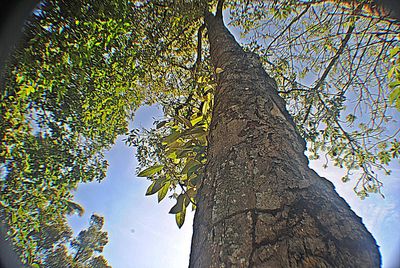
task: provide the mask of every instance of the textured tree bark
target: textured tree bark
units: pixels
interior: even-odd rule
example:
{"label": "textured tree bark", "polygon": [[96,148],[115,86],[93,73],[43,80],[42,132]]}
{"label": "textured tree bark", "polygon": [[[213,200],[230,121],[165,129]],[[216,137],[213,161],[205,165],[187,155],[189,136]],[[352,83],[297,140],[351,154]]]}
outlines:
{"label": "textured tree bark", "polygon": [[304,154],[305,142],[297,133],[283,101],[278,95],[275,81],[268,76],[255,55],[244,52],[223,24],[222,19],[209,14],[206,18],[212,61],[215,68],[222,68],[224,72],[217,74],[218,85],[215,96],[215,104],[209,138],[208,161],[206,167],[205,178],[199,191],[198,202],[194,223],[194,230],[189,267],[340,267],[380,267],[380,253],[374,239],[362,223],[360,219],[334,190],[332,183],[318,176],[308,165],[308,160]]}

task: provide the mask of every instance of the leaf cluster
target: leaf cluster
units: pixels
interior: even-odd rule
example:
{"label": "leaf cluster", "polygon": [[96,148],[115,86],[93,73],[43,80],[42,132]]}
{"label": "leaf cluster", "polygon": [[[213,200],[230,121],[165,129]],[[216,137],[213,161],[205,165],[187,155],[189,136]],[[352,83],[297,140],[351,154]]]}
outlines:
{"label": "leaf cluster", "polygon": [[388,77],[390,80],[389,88],[392,90],[389,97],[389,101],[391,104],[395,104],[396,108],[400,111],[400,46],[396,46],[398,47],[393,48],[390,50],[389,59],[392,63],[392,67],[390,69],[388,73]]}
{"label": "leaf cluster", "polygon": [[143,130],[140,134],[139,130],[133,130],[127,140],[127,143],[137,147],[137,157],[139,161],[139,168],[142,169],[138,174],[139,177],[148,177],[152,182],[147,190],[146,195],[158,194],[158,203],[171,191],[170,197],[176,199],[176,204],[171,208],[170,213],[175,214],[176,223],[180,227],[183,225],[187,207],[191,203],[194,210],[196,203],[196,194],[204,175],[204,165],[206,161],[207,136],[210,122],[213,103],[213,86],[208,77],[199,77],[197,83],[197,87],[187,98],[181,98],[181,103],[177,103],[173,110],[171,107],[164,109],[165,117],[162,121],[155,121],[156,127],[149,130]]}

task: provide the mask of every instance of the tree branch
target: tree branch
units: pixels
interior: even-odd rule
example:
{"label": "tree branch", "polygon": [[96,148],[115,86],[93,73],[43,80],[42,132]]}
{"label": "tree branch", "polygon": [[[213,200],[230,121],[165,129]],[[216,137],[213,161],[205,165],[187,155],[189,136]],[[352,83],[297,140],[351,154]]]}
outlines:
{"label": "tree branch", "polygon": [[[354,29],[355,29],[355,24],[351,24],[353,25],[350,25],[347,31],[345,38],[343,39],[339,48],[329,63],[327,67],[321,77],[312,89],[311,90],[313,96],[315,93],[321,86],[324,82],[328,75],[331,70],[342,53],[343,53],[344,49],[348,42]],[[307,120],[309,115],[312,107],[312,101],[307,109],[306,114],[303,120],[303,125]]]}
{"label": "tree branch", "polygon": [[355,29],[355,25],[353,23],[348,29],[348,30],[344,39],[343,39],[339,48],[332,59],[331,60],[328,65],[321,77],[318,81],[316,85],[312,88],[312,91],[315,91],[320,87],[327,77],[329,73],[342,53],[343,53],[344,49],[348,42],[354,29]]}
{"label": "tree branch", "polygon": [[270,51],[269,50],[272,45],[278,38],[282,37],[285,32],[297,21],[307,12],[310,7],[309,4],[303,11],[294,18],[280,34],[276,36],[268,46],[266,50],[266,51]]}
{"label": "tree branch", "polygon": [[215,16],[218,18],[220,18],[222,21],[223,15],[223,8],[224,0],[218,0],[216,14]]}
{"label": "tree branch", "polygon": [[201,62],[202,48],[202,32],[205,28],[206,26],[207,25],[203,24],[199,27],[197,35],[198,40],[197,47],[197,57],[195,62],[191,68],[193,70],[194,70],[199,66]]}

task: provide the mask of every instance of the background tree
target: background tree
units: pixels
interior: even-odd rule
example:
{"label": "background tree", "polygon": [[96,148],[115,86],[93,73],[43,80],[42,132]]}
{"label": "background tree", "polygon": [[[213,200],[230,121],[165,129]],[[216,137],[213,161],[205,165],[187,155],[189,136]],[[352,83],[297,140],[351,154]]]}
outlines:
{"label": "background tree", "polygon": [[95,267],[104,268],[108,268],[112,266],[109,266],[106,259],[101,255],[99,256],[97,256],[91,259],[90,264],[89,262],[89,267]]}
{"label": "background tree", "polygon": [[[51,248],[46,249],[44,260],[44,267],[74,267],[78,268],[91,267],[112,267],[108,265],[106,258],[98,253],[102,253],[104,247],[108,242],[108,237],[107,232],[103,231],[102,230],[104,223],[104,218],[98,215],[93,214],[90,219],[90,226],[85,230],[80,231],[77,237],[72,239],[71,234],[66,241],[58,241],[58,244],[53,244]],[[66,246],[70,243],[70,247]]]}
{"label": "background tree", "polygon": [[[24,33],[25,37],[8,65],[8,71],[2,84],[0,126],[1,148],[0,152],[1,168],[1,216],[9,227],[9,235],[14,241],[22,256],[23,261],[31,264],[40,259],[39,243],[52,243],[52,241],[41,241],[48,229],[47,224],[58,229],[59,223],[63,226],[67,214],[75,212],[80,207],[73,203],[73,191],[80,182],[101,181],[105,176],[107,165],[102,153],[112,145],[118,135],[127,131],[128,120],[143,98],[139,91],[132,89],[140,70],[136,66],[136,53],[135,34],[122,18],[129,8],[125,3],[106,6],[95,1],[45,1],[39,6],[26,26]],[[129,56],[122,61],[115,52],[122,50]],[[126,68],[132,70],[129,74],[125,72]]]}
{"label": "background tree", "polygon": [[[195,27],[186,27],[193,16],[176,18],[165,12],[161,13],[145,10],[136,3],[122,1],[105,4],[97,1],[78,1],[42,1],[25,26],[24,37],[15,54],[9,63],[2,89],[0,131],[1,141],[1,216],[9,227],[9,235],[14,241],[22,256],[23,261],[31,264],[38,260],[38,237],[32,234],[43,234],[43,223],[55,224],[64,221],[67,214],[74,212],[72,191],[82,182],[101,181],[105,176],[107,164],[102,153],[111,146],[118,135],[126,132],[129,120],[140,103],[151,103],[159,96],[168,96],[184,90],[174,88],[178,77],[183,86],[190,77],[177,70],[165,70],[170,58],[169,49],[182,39],[190,46],[191,33]],[[176,50],[174,54],[183,59],[191,56],[191,52]],[[158,20],[146,20],[146,16],[156,16]],[[157,62],[153,55],[158,55]],[[148,81],[153,83],[150,88]]]}
{"label": "background tree", "polygon": [[90,263],[89,259],[92,258],[93,254],[97,252],[101,253],[104,247],[108,241],[107,232],[101,231],[103,227],[104,223],[104,218],[94,214],[91,216],[89,228],[80,232],[77,237],[71,242],[71,246],[75,253],[74,254],[73,260],[77,262],[86,263]]}
{"label": "background tree", "polygon": [[62,267],[60,268],[75,267],[79,268],[82,267],[75,264],[74,264],[72,256],[68,255],[68,250],[66,246],[64,245],[59,245],[55,250],[51,251],[49,255],[46,258],[46,265],[49,267]]}

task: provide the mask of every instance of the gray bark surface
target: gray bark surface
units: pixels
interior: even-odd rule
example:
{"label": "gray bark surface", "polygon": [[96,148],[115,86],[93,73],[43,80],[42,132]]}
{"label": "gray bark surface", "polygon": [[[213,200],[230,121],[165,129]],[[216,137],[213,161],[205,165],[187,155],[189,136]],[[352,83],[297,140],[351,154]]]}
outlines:
{"label": "gray bark surface", "polygon": [[308,167],[308,160],[304,154],[305,142],[297,133],[283,101],[278,95],[275,81],[268,76],[255,55],[244,52],[223,24],[222,19],[209,14],[206,18],[212,63],[215,68],[222,68],[223,72],[216,75],[218,84],[215,95],[215,103],[209,137],[208,161],[206,165],[205,178],[199,190],[189,268],[219,267],[380,267],[380,254],[376,242],[358,217],[335,191],[332,183],[321,177]]}

